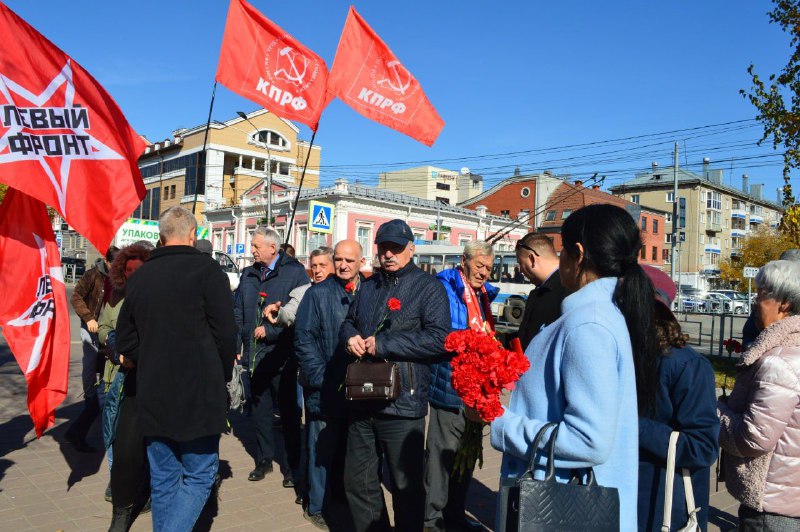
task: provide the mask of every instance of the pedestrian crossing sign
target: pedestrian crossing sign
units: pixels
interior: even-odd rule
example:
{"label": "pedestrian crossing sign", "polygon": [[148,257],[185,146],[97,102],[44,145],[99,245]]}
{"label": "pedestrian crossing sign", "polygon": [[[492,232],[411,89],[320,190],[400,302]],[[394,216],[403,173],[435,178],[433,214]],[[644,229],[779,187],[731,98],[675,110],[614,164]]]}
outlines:
{"label": "pedestrian crossing sign", "polygon": [[310,215],[309,222],[309,230],[314,232],[323,233],[332,233],[334,205],[332,204],[314,201],[309,202],[309,211]]}

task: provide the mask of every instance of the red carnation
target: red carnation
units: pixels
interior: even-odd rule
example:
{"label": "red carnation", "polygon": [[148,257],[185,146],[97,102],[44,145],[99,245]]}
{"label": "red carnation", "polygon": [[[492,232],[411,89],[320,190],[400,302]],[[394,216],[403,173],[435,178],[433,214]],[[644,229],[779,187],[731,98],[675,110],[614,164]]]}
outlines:
{"label": "red carnation", "polygon": [[346,293],[351,294],[355,293],[356,287],[355,283],[351,281],[346,284],[344,290],[345,288]]}
{"label": "red carnation", "polygon": [[393,297],[388,300],[388,307],[390,311],[397,311],[401,309],[401,301],[398,299]]}
{"label": "red carnation", "polygon": [[260,292],[259,295],[261,298],[265,298],[267,297],[267,293],[265,292]]}
{"label": "red carnation", "polygon": [[734,352],[739,353],[742,351],[742,346],[740,342],[732,338],[724,341],[723,345],[730,354]]}

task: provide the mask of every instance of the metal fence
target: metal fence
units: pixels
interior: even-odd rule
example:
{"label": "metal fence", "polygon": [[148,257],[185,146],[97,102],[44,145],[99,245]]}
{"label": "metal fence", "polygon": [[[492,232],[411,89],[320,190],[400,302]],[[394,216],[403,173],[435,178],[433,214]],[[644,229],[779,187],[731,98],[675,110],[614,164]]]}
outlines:
{"label": "metal fence", "polygon": [[709,356],[722,356],[727,354],[723,344],[725,340],[732,338],[742,342],[742,330],[747,319],[747,315],[727,313],[710,313],[674,312],[684,333],[689,335],[689,342],[699,353]]}

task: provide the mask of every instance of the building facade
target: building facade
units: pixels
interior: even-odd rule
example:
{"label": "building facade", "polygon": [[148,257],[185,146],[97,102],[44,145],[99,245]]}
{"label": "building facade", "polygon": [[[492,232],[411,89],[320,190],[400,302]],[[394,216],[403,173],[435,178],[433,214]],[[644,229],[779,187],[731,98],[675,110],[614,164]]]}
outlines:
{"label": "building facade", "polygon": [[446,204],[453,205],[463,202],[481,193],[483,184],[481,175],[472,174],[465,168],[458,172],[451,170],[429,166],[422,166],[401,170],[379,173],[378,188],[418,197],[424,199],[438,201]]}
{"label": "building facade", "polygon": [[205,141],[206,124],[189,129],[176,129],[172,139],[149,145],[139,160],[139,167],[148,193],[139,207],[133,214],[134,218],[157,219],[160,213],[172,206],[181,205],[191,210],[196,202],[194,210],[200,223],[204,223],[202,213],[207,210],[236,205],[245,191],[270,177],[276,185],[293,186],[298,185],[306,156],[310,153],[303,187],[318,188],[321,148],[300,139],[298,126],[265,110],[261,109],[247,115],[247,119],[239,117],[223,122],[212,121]]}
{"label": "building facade", "polygon": [[[484,240],[507,227],[508,221],[488,214],[485,209],[474,211],[408,195],[367,186],[348,183],[347,179],[340,179],[332,186],[315,189],[303,189],[300,193],[295,219],[291,224],[291,210],[297,194],[297,188],[289,188],[275,193],[274,206],[275,228],[295,249],[298,260],[307,265],[309,253],[320,246],[331,246],[340,240],[351,238],[361,243],[367,263],[372,264],[376,256],[375,233],[381,224],[392,219],[402,219],[408,223],[418,244],[434,243],[461,246],[472,240]],[[240,204],[232,207],[215,209],[205,212],[210,224],[211,239],[214,249],[229,252],[240,266],[248,265],[251,259],[250,244],[254,230],[265,218],[263,182],[248,191]],[[313,231],[309,223],[309,209],[312,201],[325,203],[333,207],[331,213],[331,228],[329,233]],[[494,248],[500,251],[513,251],[517,240],[528,231],[524,228],[516,228],[496,243]],[[287,240],[287,228],[291,225],[292,229]],[[438,240],[436,232],[437,226],[441,229]]]}
{"label": "building facade", "polygon": [[[679,230],[675,270],[676,281],[683,285],[706,289],[715,288],[719,284],[720,261],[739,256],[746,237],[762,227],[778,227],[783,210],[779,204],[765,199],[762,184],[749,185],[747,175],[743,176],[741,189],[725,185],[723,171],[711,168],[706,160],[701,175],[678,168],[678,198],[685,198],[685,227]],[[659,168],[656,164],[649,172],[638,174],[632,179],[611,189],[614,194],[641,206],[666,212],[666,230],[663,236],[666,249],[672,249],[672,217],[674,198],[674,167]]]}

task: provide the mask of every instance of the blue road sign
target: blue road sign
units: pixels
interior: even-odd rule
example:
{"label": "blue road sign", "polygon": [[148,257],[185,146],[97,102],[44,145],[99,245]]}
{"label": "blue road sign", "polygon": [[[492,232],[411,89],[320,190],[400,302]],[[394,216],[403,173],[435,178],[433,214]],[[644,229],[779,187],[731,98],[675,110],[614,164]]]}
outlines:
{"label": "blue road sign", "polygon": [[236,253],[239,254],[244,254],[245,250],[245,247],[243,243],[238,243],[240,244],[236,244]]}
{"label": "blue road sign", "polygon": [[227,244],[226,248],[226,252],[227,254],[231,254],[232,252],[232,246],[231,244]]}
{"label": "blue road sign", "polygon": [[309,230],[314,232],[323,233],[332,233],[332,228],[334,208],[333,204],[311,201],[309,204]]}

